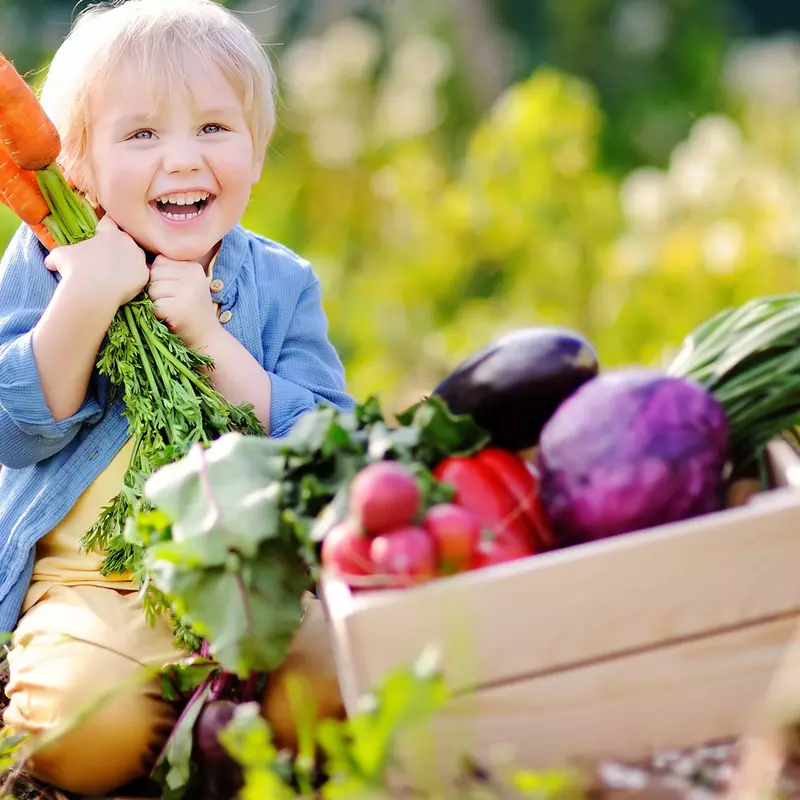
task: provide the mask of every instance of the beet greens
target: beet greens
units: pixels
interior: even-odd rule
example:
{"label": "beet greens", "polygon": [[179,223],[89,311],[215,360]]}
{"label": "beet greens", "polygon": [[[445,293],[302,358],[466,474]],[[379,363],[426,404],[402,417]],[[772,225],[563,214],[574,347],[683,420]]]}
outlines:
{"label": "beet greens", "polygon": [[326,533],[346,516],[350,482],[367,463],[389,459],[405,463],[417,477],[425,506],[452,499],[452,489],[434,480],[429,469],[447,455],[470,454],[486,444],[489,436],[468,417],[453,416],[439,398],[428,398],[397,417],[400,424],[390,427],[373,397],[350,413],[322,405],[302,416],[287,437],[280,439],[227,433],[206,447],[196,444],[186,456],[157,470],[145,483],[143,495],[150,509],[140,510],[125,528],[126,541],[140,552],[149,604],[174,615],[182,627],[203,641],[201,654],[217,666],[212,670],[202,661],[202,682],[186,683],[195,689],[160,758],[156,773],[172,800],[182,797],[193,774],[191,766],[195,725],[205,705],[218,700],[245,702],[256,696],[264,676],[282,663],[303,617],[302,596],[313,585],[319,565],[319,550]]}

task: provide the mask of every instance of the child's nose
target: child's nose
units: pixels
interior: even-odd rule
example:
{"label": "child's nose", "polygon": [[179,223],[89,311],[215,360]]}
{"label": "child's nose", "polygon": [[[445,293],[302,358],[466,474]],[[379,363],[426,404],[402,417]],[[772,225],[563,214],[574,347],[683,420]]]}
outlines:
{"label": "child's nose", "polygon": [[165,143],[163,157],[163,167],[166,172],[173,173],[191,172],[198,170],[202,167],[203,160],[196,143],[190,139],[176,139]]}

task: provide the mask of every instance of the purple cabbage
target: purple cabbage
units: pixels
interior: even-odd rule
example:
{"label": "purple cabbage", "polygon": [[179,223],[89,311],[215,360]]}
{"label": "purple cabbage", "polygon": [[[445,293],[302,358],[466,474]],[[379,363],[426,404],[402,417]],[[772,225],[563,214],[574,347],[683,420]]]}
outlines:
{"label": "purple cabbage", "polygon": [[720,509],[723,501],[723,476],[728,454],[727,422],[722,405],[700,383],[645,369],[626,369],[606,372],[586,383],[560,405],[541,433],[539,447],[540,490],[542,502],[556,536],[563,545],[604,538],[688,518]]}

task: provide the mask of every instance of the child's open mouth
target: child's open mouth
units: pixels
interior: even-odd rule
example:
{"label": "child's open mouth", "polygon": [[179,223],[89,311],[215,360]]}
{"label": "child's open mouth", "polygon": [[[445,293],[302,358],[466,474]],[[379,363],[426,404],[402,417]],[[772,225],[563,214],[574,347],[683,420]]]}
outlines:
{"label": "child's open mouth", "polygon": [[195,192],[178,193],[160,196],[150,203],[155,210],[168,220],[175,222],[186,222],[197,218],[203,214],[215,199],[213,195],[205,191],[193,191]]}

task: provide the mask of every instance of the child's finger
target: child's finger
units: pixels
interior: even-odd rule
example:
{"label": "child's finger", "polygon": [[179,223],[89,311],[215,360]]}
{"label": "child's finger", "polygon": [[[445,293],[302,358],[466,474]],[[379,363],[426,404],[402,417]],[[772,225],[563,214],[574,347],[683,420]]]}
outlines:
{"label": "child's finger", "polygon": [[151,276],[160,280],[180,280],[185,273],[180,269],[170,264],[159,264],[154,262],[150,269]]}
{"label": "child's finger", "polygon": [[174,280],[159,278],[151,281],[148,285],[147,290],[151,300],[161,300],[169,298],[173,298],[177,296],[179,292],[179,287],[178,282]]}
{"label": "child's finger", "polygon": [[164,321],[164,320],[168,319],[170,310],[170,302],[171,298],[162,298],[153,301],[153,312],[157,319]]}

